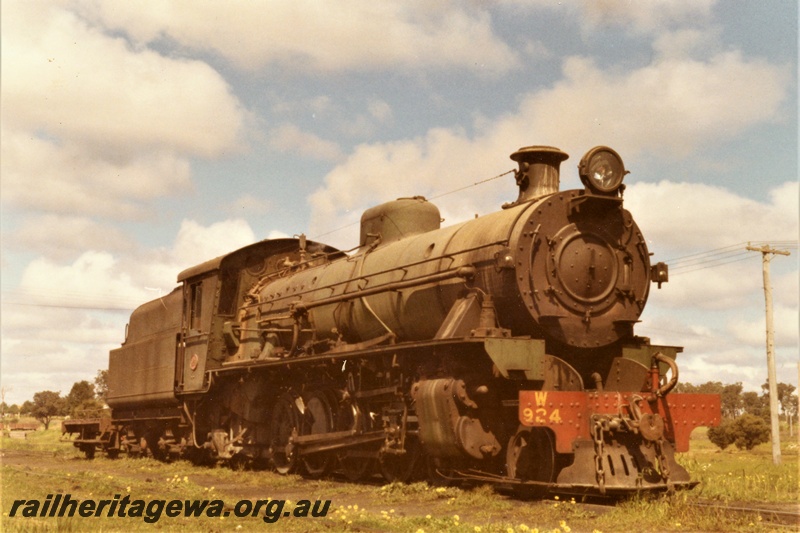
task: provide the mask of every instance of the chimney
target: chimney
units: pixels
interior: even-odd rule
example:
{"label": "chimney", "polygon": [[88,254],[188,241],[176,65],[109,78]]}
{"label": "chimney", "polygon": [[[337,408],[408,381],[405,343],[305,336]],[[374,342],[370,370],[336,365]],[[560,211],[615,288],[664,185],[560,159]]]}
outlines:
{"label": "chimney", "polygon": [[519,170],[515,173],[517,185],[519,186],[519,198],[508,207],[559,192],[559,175],[560,163],[568,158],[568,154],[554,147],[544,146],[530,146],[521,148],[512,154],[510,158],[519,163]]}

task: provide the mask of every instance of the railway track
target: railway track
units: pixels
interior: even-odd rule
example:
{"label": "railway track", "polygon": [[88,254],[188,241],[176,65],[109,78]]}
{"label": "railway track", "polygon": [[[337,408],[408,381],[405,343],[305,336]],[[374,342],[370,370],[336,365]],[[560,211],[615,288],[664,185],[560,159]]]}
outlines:
{"label": "railway track", "polygon": [[757,515],[762,521],[777,525],[781,525],[795,528],[800,527],[800,504],[779,504],[739,502],[731,504],[724,504],[716,502],[700,501],[695,502],[689,502],[691,506],[706,510],[713,510],[721,512],[746,515],[749,514]]}
{"label": "railway track", "polygon": [[[741,515],[751,515],[763,523],[769,523],[778,526],[796,527],[800,526],[800,504],[756,502],[737,502],[729,504],[719,502],[718,501],[687,501],[686,505],[709,512],[724,515],[736,514]],[[614,509],[616,503],[612,500],[598,500],[581,502],[574,504],[583,510],[599,515],[607,513]]]}
{"label": "railway track", "polygon": [[[730,504],[708,501],[690,501],[685,504],[707,512],[712,512],[721,516],[740,515],[745,516],[750,515],[757,521],[770,524],[772,526],[794,530],[800,530],[800,504],[776,504],[761,502],[738,502]],[[609,500],[604,502],[587,502],[575,503],[576,507],[596,515],[601,515],[613,510],[616,504]]]}

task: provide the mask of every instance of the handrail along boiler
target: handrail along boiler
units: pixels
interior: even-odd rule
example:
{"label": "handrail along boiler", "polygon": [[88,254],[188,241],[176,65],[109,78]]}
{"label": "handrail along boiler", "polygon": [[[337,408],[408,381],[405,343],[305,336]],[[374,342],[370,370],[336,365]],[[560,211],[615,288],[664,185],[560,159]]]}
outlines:
{"label": "handrail along boiler", "polygon": [[389,480],[409,480],[424,468],[431,478],[480,480],[511,485],[523,491],[610,494],[692,487],[688,474],[674,459],[674,453],[687,450],[690,432],[697,426],[719,424],[719,396],[670,393],[678,379],[677,346],[656,346],[633,332],[654,281],[659,287],[669,279],[665,263],[651,264],[646,242],[630,213],[623,206],[625,165],[614,150],[601,146],[588,151],[578,166],[584,189],[559,191],[559,167],[568,155],[554,147],[530,146],[512,153],[520,196],[496,212],[441,229],[439,209],[421,197],[403,198],[368,209],[362,216],[359,247],[348,253],[301,237],[261,241],[181,272],[176,290],[133,311],[124,344],[110,353],[108,376],[110,420],[69,421],[64,429],[88,456],[99,450],[168,457],[184,455],[198,462],[225,460],[233,464],[254,463],[315,477],[337,470],[355,480],[380,472]]}

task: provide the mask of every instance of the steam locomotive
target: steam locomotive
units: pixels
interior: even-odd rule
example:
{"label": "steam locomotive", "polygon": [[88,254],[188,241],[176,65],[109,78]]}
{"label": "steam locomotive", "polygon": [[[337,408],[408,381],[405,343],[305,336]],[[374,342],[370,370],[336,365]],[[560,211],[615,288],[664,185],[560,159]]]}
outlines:
{"label": "steam locomotive", "polygon": [[533,493],[616,494],[689,488],[695,485],[673,455],[687,450],[692,429],[720,423],[719,396],[670,393],[678,379],[677,346],[657,346],[633,333],[653,283],[668,282],[668,265],[651,263],[646,241],[623,203],[625,167],[616,151],[599,145],[585,154],[578,167],[584,190],[559,191],[559,169],[567,154],[553,147],[529,146],[512,153],[520,196],[497,212],[442,229],[439,209],[423,197],[401,198],[363,212],[359,246],[348,253],[305,238],[263,240],[181,272],[174,292],[138,307],[131,316],[123,345],[110,353],[107,383],[111,418],[65,421],[63,432],[90,458],[99,449],[111,456],[147,454],[159,458],[186,457],[198,463],[226,461],[233,465],[254,464],[317,478],[336,471],[355,481],[381,473],[388,481],[406,481],[422,474],[437,482],[479,481],[500,484]]}

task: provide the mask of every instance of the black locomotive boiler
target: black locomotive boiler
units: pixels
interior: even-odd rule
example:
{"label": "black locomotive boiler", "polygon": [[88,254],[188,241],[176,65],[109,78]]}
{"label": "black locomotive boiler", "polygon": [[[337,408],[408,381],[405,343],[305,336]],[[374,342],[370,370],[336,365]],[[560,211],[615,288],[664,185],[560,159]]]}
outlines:
{"label": "black locomotive boiler", "polygon": [[652,265],[646,242],[623,201],[625,166],[616,151],[603,146],[591,149],[578,164],[584,190],[559,191],[559,166],[569,156],[553,147],[531,146],[512,153],[520,196],[497,212],[441,229],[439,209],[422,197],[404,198],[371,208],[362,215],[359,247],[347,253],[302,237],[261,241],[183,271],[173,292],[133,311],[123,345],[110,353],[108,376],[110,419],[66,421],[64,429],[88,456],[100,449],[108,453],[257,464],[314,477],[338,471],[355,480],[380,473],[389,481],[407,480],[423,469],[434,479],[494,482],[539,492],[612,494],[693,487],[686,471],[674,459],[674,453],[687,450],[692,429],[720,422],[719,396],[670,393],[678,379],[677,346],[656,346],[633,333],[653,283],[667,282],[667,265]]}

